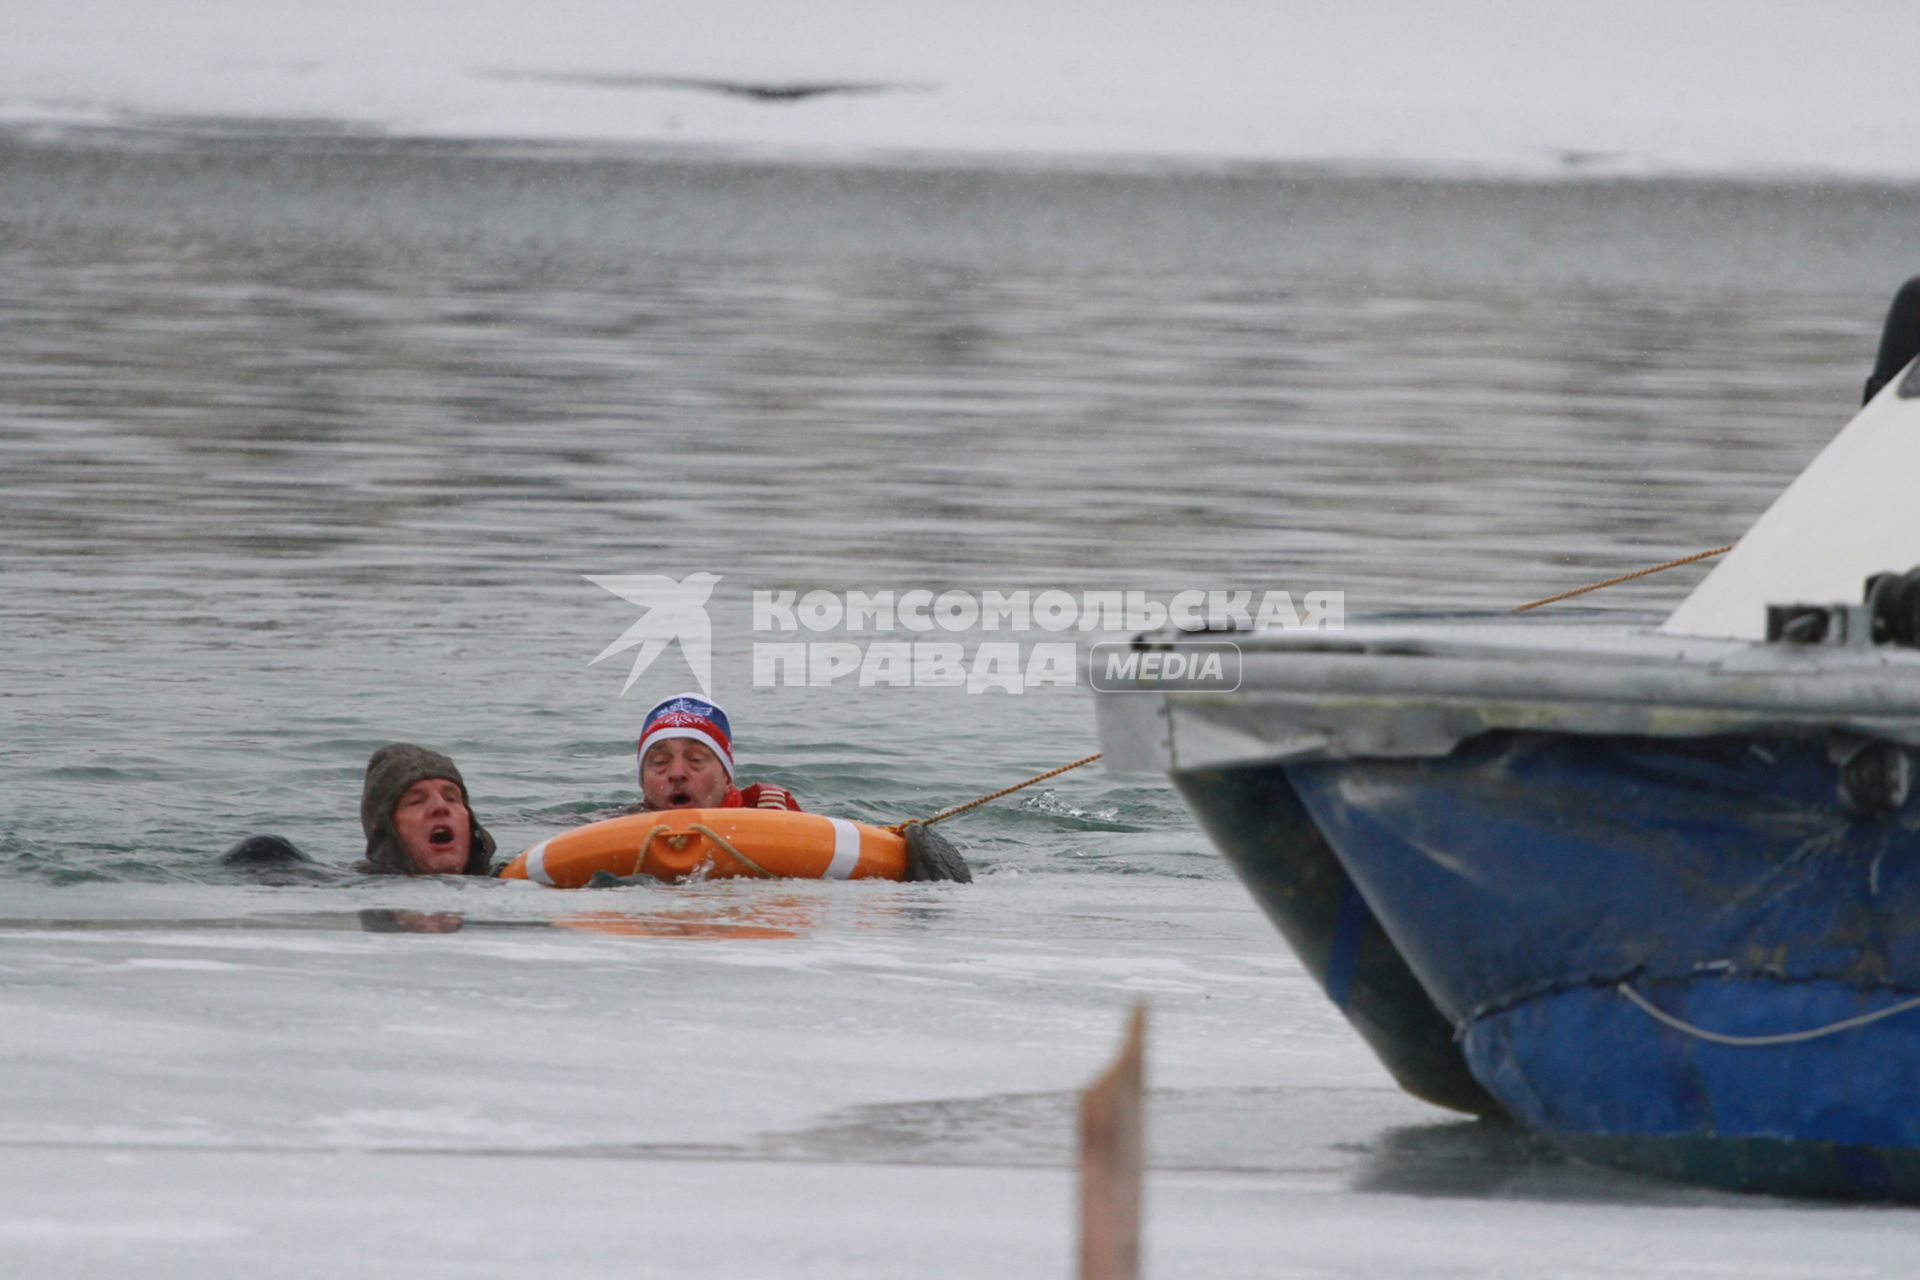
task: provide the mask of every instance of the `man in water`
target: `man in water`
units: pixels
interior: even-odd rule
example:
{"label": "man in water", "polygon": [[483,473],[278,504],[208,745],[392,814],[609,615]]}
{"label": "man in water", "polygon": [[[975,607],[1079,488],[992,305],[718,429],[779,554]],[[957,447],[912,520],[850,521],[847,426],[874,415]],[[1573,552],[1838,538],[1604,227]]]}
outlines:
{"label": "man in water", "polygon": [[361,817],[367,840],[366,858],[356,869],[369,874],[438,875],[489,875],[495,841],[474,817],[463,778],[451,758],[417,745],[398,743],[380,747],[369,760],[363,785]]}
{"label": "man in water", "polygon": [[[369,760],[363,782],[361,817],[367,842],[365,859],[353,869],[364,874],[434,875],[490,875],[495,842],[474,816],[462,776],[451,758],[418,745],[398,743],[380,747]],[[220,864],[252,873],[280,874],[303,869],[324,870],[283,837],[262,834],[244,839],[222,854]]]}
{"label": "man in water", "polygon": [[691,808],[761,808],[799,812],[802,808],[788,790],[769,784],[735,785],[730,722],[720,705],[690,692],[663,699],[647,713],[637,745],[642,803],[633,812]]}
{"label": "man in water", "polygon": [[[363,786],[361,817],[367,841],[366,858],[354,869],[366,874],[435,875],[489,875],[496,842],[474,816],[462,775],[450,758],[420,746],[400,743],[383,746],[369,759]],[[757,807],[798,811],[800,807],[786,790],[767,784],[734,787],[730,724],[718,705],[692,694],[664,700],[649,713],[638,746],[644,803],[637,811],[689,808]],[[909,858],[906,879],[914,881],[950,880],[970,883],[971,873],[956,847],[917,823],[905,829]],[[252,871],[312,861],[279,836],[249,837],[223,854],[222,863]],[[626,882],[610,876],[606,884]]]}
{"label": "man in water", "polygon": [[[731,724],[723,709],[706,697],[689,693],[663,699],[647,713],[637,745],[642,802],[633,812],[696,808],[731,808],[746,807],[798,811],[802,808],[787,790],[770,784],[735,785]],[[913,823],[904,832],[908,848],[907,880],[971,882],[970,870],[956,846],[923,825]]]}

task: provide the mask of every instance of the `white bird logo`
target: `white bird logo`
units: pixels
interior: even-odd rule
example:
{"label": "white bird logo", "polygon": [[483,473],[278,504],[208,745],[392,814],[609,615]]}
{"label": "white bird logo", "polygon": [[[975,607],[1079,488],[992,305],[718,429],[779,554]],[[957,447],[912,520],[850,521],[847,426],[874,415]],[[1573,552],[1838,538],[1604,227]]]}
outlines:
{"label": "white bird logo", "polygon": [[704,696],[711,697],[711,623],[704,607],[721,575],[698,571],[679,581],[662,575],[583,575],[587,580],[642,608],[644,614],[588,664],[593,665],[637,645],[639,649],[620,696],[624,696],[653,662],[673,641],[678,640],[690,669]]}

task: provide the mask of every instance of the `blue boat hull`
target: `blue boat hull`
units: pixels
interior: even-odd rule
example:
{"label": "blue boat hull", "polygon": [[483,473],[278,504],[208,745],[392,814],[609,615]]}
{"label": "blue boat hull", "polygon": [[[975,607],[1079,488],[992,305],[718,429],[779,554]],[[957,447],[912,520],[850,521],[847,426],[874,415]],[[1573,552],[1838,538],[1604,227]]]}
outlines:
{"label": "blue boat hull", "polygon": [[1456,1028],[1472,1075],[1515,1117],[1583,1158],[1730,1187],[1790,1193],[1920,1198],[1920,1008],[1839,1031],[1834,1024],[1886,1012],[1920,991],[1920,799],[1905,797],[1894,811],[1862,817],[1840,802],[1837,754],[1824,736],[1690,740],[1496,732],[1470,740],[1442,759],[1338,760],[1286,766],[1287,780],[1425,990]]}
{"label": "blue boat hull", "polygon": [[[1920,1054],[1920,1013],[1899,1016],[1858,1029],[1785,1045],[1731,1045],[1702,1040],[1657,1021],[1613,986],[1583,986],[1536,997],[1473,1020],[1462,1038],[1468,1061],[1521,1122],[1589,1161],[1738,1190],[1853,1198],[1920,1198],[1920,1120],[1908,1103]],[[1899,1003],[1897,994],[1834,983],[1710,977],[1688,983],[1640,981],[1633,989],[1640,998],[1696,1027],[1752,1037],[1836,1024]]]}
{"label": "blue boat hull", "polygon": [[1307,970],[1406,1092],[1436,1105],[1480,1116],[1500,1115],[1500,1107],[1474,1078],[1457,1043],[1452,1023],[1438,1011],[1316,828],[1282,772],[1272,768],[1244,767],[1194,771],[1174,778],[1186,802]]}

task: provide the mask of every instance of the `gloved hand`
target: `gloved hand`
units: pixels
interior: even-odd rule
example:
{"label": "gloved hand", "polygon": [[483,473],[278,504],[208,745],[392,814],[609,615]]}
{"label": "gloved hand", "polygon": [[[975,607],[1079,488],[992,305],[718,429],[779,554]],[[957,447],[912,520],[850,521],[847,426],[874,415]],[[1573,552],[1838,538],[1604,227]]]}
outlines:
{"label": "gloved hand", "polygon": [[801,806],[789,791],[773,784],[757,783],[741,789],[742,803],[746,807],[775,810],[801,811]]}
{"label": "gloved hand", "polygon": [[222,865],[248,868],[297,864],[311,864],[314,860],[279,835],[262,834],[247,837],[234,845],[220,856],[219,861]]}
{"label": "gloved hand", "polygon": [[246,837],[219,856],[218,862],[223,874],[237,874],[258,885],[288,885],[304,883],[319,883],[340,878],[344,874],[342,869],[317,862],[281,836],[264,834]]}
{"label": "gloved hand", "polygon": [[944,881],[972,883],[972,876],[969,867],[957,847],[944,837],[923,824],[916,822],[907,826],[903,834],[907,845],[908,859],[905,880],[911,882]]}

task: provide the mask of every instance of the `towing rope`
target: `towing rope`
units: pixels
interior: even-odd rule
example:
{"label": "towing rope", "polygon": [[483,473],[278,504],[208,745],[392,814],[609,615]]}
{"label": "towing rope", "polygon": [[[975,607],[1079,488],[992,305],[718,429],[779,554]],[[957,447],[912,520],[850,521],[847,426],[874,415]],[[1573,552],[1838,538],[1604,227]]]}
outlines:
{"label": "towing rope", "polygon": [[1069,771],[1100,760],[1104,753],[1094,753],[1078,760],[1055,768],[958,806],[943,810],[928,818],[911,820],[890,826],[886,829],[896,834],[903,834],[907,827],[914,825],[930,825],[965,812],[1027,787],[1052,778]]}
{"label": "towing rope", "polygon": [[1732,1035],[1706,1030],[1660,1009],[1624,980],[1617,987],[1618,992],[1653,1019],[1669,1027],[1704,1041],[1739,1047],[1750,1047],[1787,1044],[1809,1041],[1873,1023],[1920,1006],[1920,996],[1883,1009],[1849,1018],[1807,1031],[1766,1035]]}
{"label": "towing rope", "polygon": [[1724,554],[1738,544],[1728,544],[1721,547],[1699,552],[1673,560],[1620,575],[1516,606],[1510,612],[1522,612],[1660,572]]}
{"label": "towing rope", "polygon": [[[925,819],[916,819],[890,825],[886,829],[896,834],[903,834],[907,827],[914,825],[931,825],[973,809],[1014,792],[1099,760],[1104,753],[1095,753],[960,805],[939,812]],[[1722,546],[1617,576],[1514,607],[1511,612],[1522,612],[1684,565],[1724,554],[1738,544]]]}

